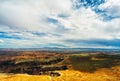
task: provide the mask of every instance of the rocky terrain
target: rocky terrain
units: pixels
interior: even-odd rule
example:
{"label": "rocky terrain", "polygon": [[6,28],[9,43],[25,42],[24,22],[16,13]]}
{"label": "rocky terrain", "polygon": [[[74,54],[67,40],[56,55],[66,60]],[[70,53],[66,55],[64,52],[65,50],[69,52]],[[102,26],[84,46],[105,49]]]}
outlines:
{"label": "rocky terrain", "polygon": [[72,53],[73,54],[68,53],[66,54],[59,52],[55,53],[57,52],[38,51],[7,51],[3,52],[0,52],[0,81],[120,81],[120,54],[111,54],[99,52],[91,53],[80,53],[76,54]]}

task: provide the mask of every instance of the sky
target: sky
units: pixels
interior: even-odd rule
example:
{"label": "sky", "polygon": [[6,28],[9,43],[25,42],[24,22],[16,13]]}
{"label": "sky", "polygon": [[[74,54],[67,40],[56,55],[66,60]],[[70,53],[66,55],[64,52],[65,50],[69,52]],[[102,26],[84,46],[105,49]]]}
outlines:
{"label": "sky", "polygon": [[120,0],[0,0],[0,48],[43,48],[47,47],[52,48],[54,47],[59,48],[120,48]]}

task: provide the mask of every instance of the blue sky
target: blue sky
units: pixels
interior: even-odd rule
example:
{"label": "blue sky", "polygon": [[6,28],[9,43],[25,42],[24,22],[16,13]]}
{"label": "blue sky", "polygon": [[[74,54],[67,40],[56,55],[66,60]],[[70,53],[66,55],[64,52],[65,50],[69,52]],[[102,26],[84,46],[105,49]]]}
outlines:
{"label": "blue sky", "polygon": [[0,0],[0,48],[40,48],[49,47],[68,48],[120,48],[120,0]]}

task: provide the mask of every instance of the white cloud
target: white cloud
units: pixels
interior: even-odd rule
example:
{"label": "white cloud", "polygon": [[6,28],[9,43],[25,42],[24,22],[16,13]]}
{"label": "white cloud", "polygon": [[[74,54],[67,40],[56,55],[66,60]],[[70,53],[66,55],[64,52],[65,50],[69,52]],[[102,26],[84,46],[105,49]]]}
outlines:
{"label": "white cloud", "polygon": [[[65,40],[84,40],[101,39],[105,39],[109,40],[116,39],[120,39],[120,27],[119,29],[120,23],[120,19],[115,19],[108,21],[103,21],[102,19],[103,17],[96,13],[90,8],[87,8],[87,9],[83,7],[79,9],[74,10],[73,6],[73,2],[70,0],[63,0],[65,1],[57,0],[50,0],[52,1],[46,0],[6,0],[2,2],[0,2],[0,31],[2,31],[7,32],[9,36],[17,36],[25,39],[17,40],[13,39],[5,40],[11,43],[11,45],[21,44],[23,46],[32,46],[32,45],[36,46],[40,44],[42,46],[41,47],[46,45],[49,44],[59,44],[63,45],[67,47],[79,47],[74,44],[70,44],[63,41]],[[104,4],[100,5],[99,9],[106,10],[109,15],[118,16],[120,16],[119,8],[120,4],[120,2],[119,0],[113,1],[115,0],[109,0]],[[58,21],[58,24],[50,23],[46,22],[45,20],[47,17],[55,19]],[[47,34],[45,36],[41,36],[33,34],[33,32],[38,32]],[[61,14],[69,15],[67,16],[69,17],[64,18],[57,16]],[[95,45],[99,47],[101,45]],[[20,33],[15,33],[15,32],[19,32]],[[55,35],[59,35],[60,36],[55,36]],[[63,30],[66,29],[68,30]]]}
{"label": "white cloud", "polygon": [[66,13],[66,10],[69,14],[71,7],[70,9],[71,5],[71,4],[70,0],[63,1],[65,2],[61,4],[58,3],[61,3],[61,0],[51,0],[53,1],[45,0],[35,0],[37,1],[32,0],[28,1],[28,0],[27,1],[21,0],[17,1],[13,0],[12,1],[8,1],[1,3],[0,2],[1,7],[0,5],[0,10],[1,12],[0,13],[3,18],[1,20],[2,22],[7,23],[7,25],[17,28],[21,30],[39,31],[46,32],[52,31],[51,28],[47,27],[45,23],[44,24],[43,19],[50,16],[51,15],[57,15],[61,13]]}
{"label": "white cloud", "polygon": [[0,39],[0,43],[3,43],[4,41]]}
{"label": "white cloud", "polygon": [[120,16],[120,0],[107,0],[106,3],[102,4],[101,4],[99,8],[102,10],[105,10],[107,13],[107,15],[112,16],[116,16],[114,17],[119,16]]}

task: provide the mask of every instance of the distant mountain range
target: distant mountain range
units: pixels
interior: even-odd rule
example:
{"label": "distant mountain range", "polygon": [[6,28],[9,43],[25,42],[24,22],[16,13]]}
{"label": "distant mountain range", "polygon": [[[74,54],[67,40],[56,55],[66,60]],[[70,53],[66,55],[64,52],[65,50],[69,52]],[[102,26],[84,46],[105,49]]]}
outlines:
{"label": "distant mountain range", "polygon": [[116,51],[120,52],[120,49],[116,49],[108,48],[110,49],[106,48],[0,48],[0,51]]}

